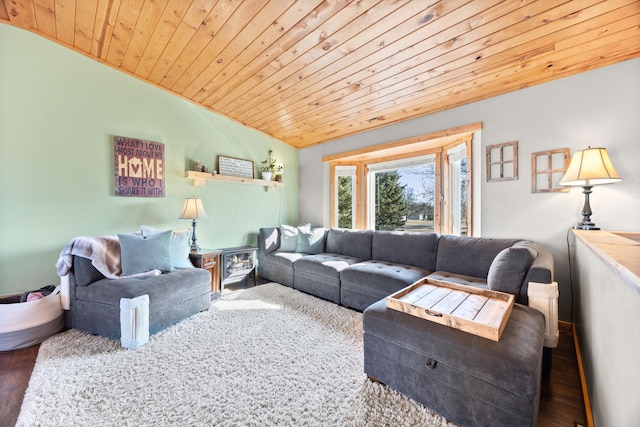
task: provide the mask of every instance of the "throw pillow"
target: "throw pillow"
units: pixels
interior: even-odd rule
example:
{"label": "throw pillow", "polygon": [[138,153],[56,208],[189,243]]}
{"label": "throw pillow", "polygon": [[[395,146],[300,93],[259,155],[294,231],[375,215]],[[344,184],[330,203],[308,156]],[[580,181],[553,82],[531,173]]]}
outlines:
{"label": "throw pillow", "polygon": [[307,224],[297,227],[282,224],[280,228],[281,230],[281,239],[280,246],[279,250],[285,252],[295,252],[297,247],[300,230],[310,230],[312,224]]}
{"label": "throw pillow", "polygon": [[326,229],[322,228],[315,228],[311,229],[307,228],[299,229],[298,242],[295,252],[311,254],[319,254],[324,252]]}
{"label": "throw pillow", "polygon": [[528,270],[533,262],[537,254],[533,248],[525,246],[513,246],[503,250],[496,256],[491,265],[488,273],[487,282],[489,289],[508,293],[518,295],[524,279]]}
{"label": "throw pillow", "polygon": [[294,252],[297,245],[298,239],[298,231],[297,227],[282,224],[280,228],[281,231],[280,236],[280,245],[279,250],[286,252]]}
{"label": "throw pillow", "polygon": [[[171,241],[170,248],[172,263],[172,267],[181,269],[188,268],[194,268],[190,260],[189,255],[191,248],[191,243],[192,229],[187,229],[183,231],[173,231],[171,235]],[[157,234],[163,232],[163,231],[147,225],[143,225],[140,230],[143,237],[146,238]]]}
{"label": "throw pillow", "polygon": [[171,240],[171,230],[168,230],[146,238],[142,236],[127,234],[118,234],[121,248],[121,258],[122,274],[125,276],[148,272],[155,269],[165,272],[173,270],[172,265],[170,248]]}

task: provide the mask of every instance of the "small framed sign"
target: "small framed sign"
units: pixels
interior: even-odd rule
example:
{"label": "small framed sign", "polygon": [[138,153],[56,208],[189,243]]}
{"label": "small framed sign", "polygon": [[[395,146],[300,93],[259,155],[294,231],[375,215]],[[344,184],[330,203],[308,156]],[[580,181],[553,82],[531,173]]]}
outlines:
{"label": "small framed sign", "polygon": [[254,165],[252,161],[219,155],[218,158],[218,173],[222,175],[226,175],[242,177],[249,178],[254,178]]}

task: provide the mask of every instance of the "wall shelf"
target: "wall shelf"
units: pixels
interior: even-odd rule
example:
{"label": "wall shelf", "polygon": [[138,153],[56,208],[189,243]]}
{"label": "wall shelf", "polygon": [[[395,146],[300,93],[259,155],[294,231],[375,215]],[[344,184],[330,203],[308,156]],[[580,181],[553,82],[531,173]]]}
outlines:
{"label": "wall shelf", "polygon": [[193,180],[193,186],[203,187],[207,181],[213,181],[230,183],[234,183],[264,186],[267,191],[271,191],[276,187],[284,187],[284,183],[279,181],[271,181],[225,175],[215,174],[203,172],[190,171],[186,171],[186,178]]}

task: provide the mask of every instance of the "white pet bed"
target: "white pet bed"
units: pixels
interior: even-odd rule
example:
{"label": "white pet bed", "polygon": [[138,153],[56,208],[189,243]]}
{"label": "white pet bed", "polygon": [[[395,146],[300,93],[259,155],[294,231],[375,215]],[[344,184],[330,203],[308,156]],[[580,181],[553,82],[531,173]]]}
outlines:
{"label": "white pet bed", "polygon": [[40,299],[28,302],[0,304],[0,351],[8,351],[28,347],[39,343],[62,329],[64,325],[63,312],[60,300],[60,287],[58,286],[52,293]]}

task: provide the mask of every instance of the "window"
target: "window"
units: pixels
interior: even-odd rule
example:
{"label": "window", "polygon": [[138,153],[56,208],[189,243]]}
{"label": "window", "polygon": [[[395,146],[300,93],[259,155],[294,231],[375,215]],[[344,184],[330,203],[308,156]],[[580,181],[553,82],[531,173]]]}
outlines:
{"label": "window", "polygon": [[368,177],[369,199],[367,204],[370,208],[368,212],[368,220],[369,228],[381,230],[434,231],[435,193],[436,186],[435,179],[435,154],[424,156],[397,161],[371,164],[368,169]]}
{"label": "window", "polygon": [[331,197],[332,226],[362,229],[420,231],[435,231],[445,234],[472,235],[471,175],[471,152],[473,133],[481,129],[480,123],[399,141],[341,154],[326,156],[323,160],[330,163],[332,180]]}
{"label": "window", "polygon": [[468,235],[469,223],[469,165],[466,144],[460,144],[451,148],[446,151],[446,161],[447,175],[444,187],[445,193],[444,201],[445,211],[443,228],[441,231],[446,234],[460,235],[464,236]]}
{"label": "window", "polygon": [[333,205],[337,207],[334,212],[333,224],[341,228],[356,228],[356,166],[336,166],[334,170],[334,180],[333,187],[338,190],[333,192],[334,196]]}

